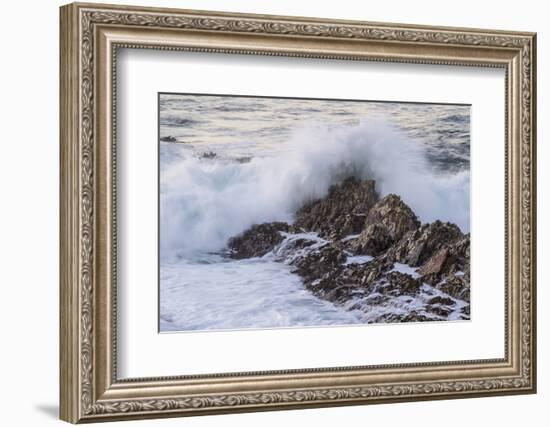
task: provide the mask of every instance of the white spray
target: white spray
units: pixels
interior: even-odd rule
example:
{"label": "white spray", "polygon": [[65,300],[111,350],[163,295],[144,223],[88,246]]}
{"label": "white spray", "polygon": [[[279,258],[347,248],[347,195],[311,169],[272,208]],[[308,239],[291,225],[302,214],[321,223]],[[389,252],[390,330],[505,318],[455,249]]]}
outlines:
{"label": "white spray", "polygon": [[399,194],[424,223],[438,219],[455,223],[465,232],[469,232],[469,172],[465,171],[451,176],[442,176],[434,174],[426,159],[423,146],[416,141],[412,141],[384,121],[363,121],[360,125],[333,128],[318,125],[296,130],[277,156],[269,157],[255,157],[248,163],[240,163],[219,159],[198,159],[176,144],[164,144],[161,149],[161,196],[160,201],[161,257],[217,250],[225,246],[228,238],[242,232],[253,224],[269,221],[291,221],[295,211],[307,201],[325,196],[329,187],[346,177],[353,175],[361,179],[373,178],[382,196],[391,193]]}

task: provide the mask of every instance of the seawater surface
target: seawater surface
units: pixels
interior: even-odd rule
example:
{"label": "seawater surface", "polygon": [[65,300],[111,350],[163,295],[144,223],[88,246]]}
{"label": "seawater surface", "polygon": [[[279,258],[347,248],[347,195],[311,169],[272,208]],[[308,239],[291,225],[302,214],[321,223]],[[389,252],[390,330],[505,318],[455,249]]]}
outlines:
{"label": "seawater surface", "polygon": [[[465,232],[469,232],[470,106],[459,105],[421,104],[408,103],[161,94],[159,100],[160,115],[160,331],[187,331],[357,324],[374,322],[380,309],[374,306],[366,311],[336,305],[313,296],[285,263],[275,262],[272,256],[236,261],[225,256],[227,240],[257,223],[272,221],[292,222],[294,212],[305,203],[324,196],[330,186],[351,175],[364,179],[374,179],[381,196],[391,193],[399,194],[424,223],[438,219],[455,223]],[[396,306],[385,309],[403,310],[422,301],[396,301]],[[436,291],[426,288],[426,298]],[[366,258],[349,262],[367,262]]]}

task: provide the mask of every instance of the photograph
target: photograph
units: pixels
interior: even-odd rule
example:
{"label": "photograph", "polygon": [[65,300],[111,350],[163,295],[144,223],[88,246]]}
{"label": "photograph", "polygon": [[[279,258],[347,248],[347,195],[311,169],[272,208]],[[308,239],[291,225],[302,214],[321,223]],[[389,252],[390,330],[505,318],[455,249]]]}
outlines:
{"label": "photograph", "polygon": [[469,321],[470,313],[470,105],[367,100],[270,97],[233,94],[158,93],[159,204],[158,208],[159,292],[159,332],[176,332],[357,325],[414,322]]}
{"label": "photograph", "polygon": [[[16,170],[8,184],[21,196],[8,213],[36,212],[44,197],[59,208],[42,210],[58,218],[54,227],[42,226],[36,214],[21,228],[8,224],[25,255],[10,284],[25,278],[32,244],[21,244],[21,231],[35,226],[58,235],[58,261],[45,259],[59,277],[55,303],[37,295],[40,307],[31,309],[56,328],[47,346],[58,338],[59,344],[29,378],[43,385],[42,374],[54,375],[52,400],[37,400],[38,426],[57,404],[60,419],[74,424],[133,420],[158,425],[160,418],[210,416],[250,417],[251,425],[279,424],[286,410],[316,416],[318,408],[370,405],[368,417],[391,426],[405,418],[415,425],[413,412],[425,414],[422,401],[439,401],[429,409],[438,421],[457,411],[447,399],[456,399],[470,418],[481,419],[467,399],[492,396],[527,403],[528,420],[539,420],[542,406],[537,389],[541,342],[536,337],[546,311],[540,309],[538,247],[545,243],[537,229],[540,215],[538,146],[537,75],[544,60],[539,54],[543,14],[532,13],[524,20],[515,8],[454,8],[452,16],[434,7],[361,6],[361,2],[324,9],[294,0],[283,6],[213,4],[136,5],[77,3],[63,5],[49,17],[42,2],[32,26],[57,25],[60,31],[40,31],[52,46],[34,51],[59,74],[58,84],[43,84],[14,68],[25,80],[13,85],[12,111],[28,111],[28,97],[21,97],[21,86],[41,84],[48,93],[37,91],[36,129],[59,133],[59,147],[36,159],[48,171],[58,161],[57,198],[49,191],[36,191],[38,166],[17,165],[17,159],[29,160],[28,154],[4,156]],[[525,424],[526,414],[513,405],[492,404],[502,425]],[[37,316],[21,316],[21,304],[11,304],[10,320],[28,317],[35,333]],[[10,141],[21,142],[21,131],[29,122],[29,114],[15,114],[23,119]],[[37,391],[16,378],[12,388]],[[27,141],[5,146],[29,151]],[[12,328],[18,345],[24,341],[19,327]],[[13,414],[30,413],[27,407],[15,405]],[[39,151],[47,147],[42,136],[35,141]],[[13,354],[36,354],[29,346]],[[7,286],[28,292],[30,286]],[[26,295],[8,301],[30,301]],[[28,189],[16,189],[26,179]],[[347,419],[337,411],[337,423]]]}

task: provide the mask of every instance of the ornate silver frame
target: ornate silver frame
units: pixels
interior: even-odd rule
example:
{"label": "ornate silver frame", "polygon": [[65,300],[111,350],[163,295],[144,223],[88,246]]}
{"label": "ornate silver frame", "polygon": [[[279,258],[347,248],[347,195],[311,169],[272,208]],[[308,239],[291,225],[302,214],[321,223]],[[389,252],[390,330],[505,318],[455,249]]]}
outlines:
{"label": "ornate silver frame", "polygon": [[[61,418],[72,423],[158,417],[451,398],[536,392],[536,272],[535,69],[536,35],[532,33],[403,25],[290,17],[254,15],[77,3],[61,7],[60,133],[61,137],[60,347]],[[435,363],[244,373],[186,377],[118,380],[116,373],[116,188],[114,178],[116,169],[115,144],[116,116],[116,53],[118,47],[160,49],[359,60],[501,67],[506,70],[506,212],[506,338],[504,359]]]}

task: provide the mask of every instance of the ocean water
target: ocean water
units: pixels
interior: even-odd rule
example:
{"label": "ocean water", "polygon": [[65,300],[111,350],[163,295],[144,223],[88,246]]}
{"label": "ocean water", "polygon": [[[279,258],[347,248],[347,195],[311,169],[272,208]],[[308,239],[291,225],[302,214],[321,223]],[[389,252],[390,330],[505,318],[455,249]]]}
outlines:
{"label": "ocean water", "polygon": [[[350,175],[375,179],[380,194],[397,193],[414,210],[423,223],[438,219],[455,223],[465,232],[469,232],[470,106],[450,105],[286,99],[224,96],[173,95],[161,94],[159,100],[160,116],[160,331],[181,331],[338,325],[375,322],[381,308],[364,303],[338,306],[313,296],[285,263],[275,261],[276,254],[248,260],[231,260],[223,255],[228,239],[254,224],[269,221],[292,221],[294,212],[306,202],[324,196],[331,185]],[[382,310],[407,310],[423,301],[396,301],[394,306]],[[436,291],[426,288],[426,297]],[[162,142],[168,137],[176,142]],[[369,259],[357,259],[358,264]]]}

